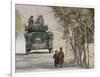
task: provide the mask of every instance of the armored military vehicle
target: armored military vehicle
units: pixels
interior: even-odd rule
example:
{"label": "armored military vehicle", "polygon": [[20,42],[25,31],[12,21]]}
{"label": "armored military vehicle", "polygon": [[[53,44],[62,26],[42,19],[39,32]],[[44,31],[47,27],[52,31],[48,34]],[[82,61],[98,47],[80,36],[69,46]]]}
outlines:
{"label": "armored military vehicle", "polygon": [[26,44],[26,54],[27,54],[32,50],[46,49],[50,50],[49,51],[49,53],[51,53],[53,49],[53,33],[49,31],[48,30],[48,25],[43,25],[45,24],[42,25],[38,23],[34,23],[28,26],[25,26],[25,35],[24,33]]}

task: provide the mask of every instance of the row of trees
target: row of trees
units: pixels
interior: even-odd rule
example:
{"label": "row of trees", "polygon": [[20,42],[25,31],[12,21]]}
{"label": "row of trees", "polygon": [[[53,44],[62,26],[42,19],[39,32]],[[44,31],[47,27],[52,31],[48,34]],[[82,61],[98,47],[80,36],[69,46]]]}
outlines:
{"label": "row of trees", "polygon": [[92,8],[81,8],[65,7],[51,7],[53,10],[55,16],[58,21],[63,28],[64,30],[63,29],[64,38],[66,41],[66,45],[69,44],[70,44],[71,47],[74,55],[74,57],[73,61],[70,62],[78,65],[79,65],[79,66],[88,68],[89,66],[89,44],[94,42],[94,9]]}

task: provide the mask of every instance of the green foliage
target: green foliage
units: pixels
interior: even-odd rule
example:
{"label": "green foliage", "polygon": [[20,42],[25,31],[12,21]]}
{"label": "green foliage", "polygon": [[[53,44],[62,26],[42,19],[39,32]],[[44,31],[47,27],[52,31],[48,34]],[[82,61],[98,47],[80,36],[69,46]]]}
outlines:
{"label": "green foliage", "polygon": [[24,22],[20,13],[16,8],[15,13],[15,19],[16,31],[16,36],[18,36],[22,31],[23,33],[24,27]]}

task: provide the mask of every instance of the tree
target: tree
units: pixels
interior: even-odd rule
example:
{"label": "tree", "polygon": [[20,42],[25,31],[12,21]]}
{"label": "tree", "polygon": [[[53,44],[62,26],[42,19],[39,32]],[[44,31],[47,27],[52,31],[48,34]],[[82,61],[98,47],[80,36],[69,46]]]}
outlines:
{"label": "tree", "polygon": [[15,20],[16,30],[15,34],[16,32],[16,38],[22,31],[23,33],[24,27],[24,22],[20,13],[16,8],[15,13]]}
{"label": "tree", "polygon": [[[65,37],[66,43],[67,46],[69,40],[69,42],[71,47],[74,55],[74,58],[72,62],[82,67],[89,67],[89,43],[93,42],[94,38],[93,39],[94,35],[94,9],[90,8],[81,8],[65,7],[52,7],[54,13],[56,18],[57,18],[58,22],[62,25],[60,26],[63,26],[64,30],[63,32]],[[91,37],[88,36],[90,35]],[[91,40],[92,38],[92,42]]]}

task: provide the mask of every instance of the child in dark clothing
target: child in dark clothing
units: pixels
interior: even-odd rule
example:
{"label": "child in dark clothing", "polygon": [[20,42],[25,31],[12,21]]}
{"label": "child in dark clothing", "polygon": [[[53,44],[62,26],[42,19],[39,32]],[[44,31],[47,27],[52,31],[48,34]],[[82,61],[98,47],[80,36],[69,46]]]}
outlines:
{"label": "child in dark clothing", "polygon": [[53,54],[54,64],[56,68],[59,63],[59,55],[57,50],[56,49],[54,56]]}

